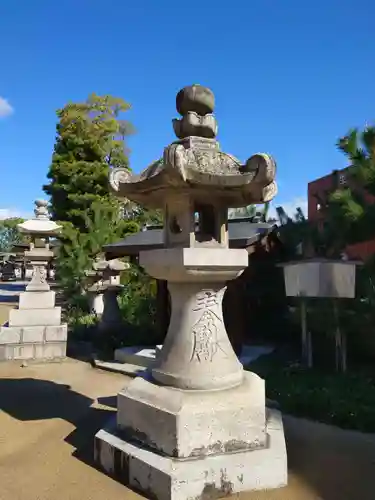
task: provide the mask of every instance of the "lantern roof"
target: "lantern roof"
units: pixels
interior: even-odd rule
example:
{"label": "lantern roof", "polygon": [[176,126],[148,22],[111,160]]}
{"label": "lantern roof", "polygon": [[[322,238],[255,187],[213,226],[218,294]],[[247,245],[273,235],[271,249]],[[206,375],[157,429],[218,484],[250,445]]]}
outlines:
{"label": "lantern roof", "polygon": [[23,233],[32,235],[51,236],[55,236],[60,232],[61,227],[53,221],[51,221],[49,215],[47,207],[48,206],[48,202],[44,200],[36,200],[35,202],[36,208],[34,209],[35,217],[17,225],[19,231]]}
{"label": "lantern roof", "polygon": [[196,203],[207,203],[208,200],[223,207],[239,207],[268,202],[278,193],[275,180],[276,164],[272,157],[264,153],[257,153],[243,163],[235,157],[222,151],[216,138],[218,127],[214,113],[214,96],[211,90],[196,84],[180,90],[176,99],[176,108],[183,118],[173,120],[173,127],[178,140],[166,147],[162,157],[154,162],[139,174],[135,175],[124,168],[112,168],[110,174],[110,187],[117,197],[130,200],[152,208],[163,208],[169,196],[182,194],[190,196]]}

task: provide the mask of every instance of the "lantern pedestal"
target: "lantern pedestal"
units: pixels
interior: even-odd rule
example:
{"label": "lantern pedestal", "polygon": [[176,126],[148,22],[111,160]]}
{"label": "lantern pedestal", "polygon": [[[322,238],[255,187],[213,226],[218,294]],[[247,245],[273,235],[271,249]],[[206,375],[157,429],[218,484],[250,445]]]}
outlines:
{"label": "lantern pedestal", "polygon": [[285,443],[281,418],[277,411],[266,413],[264,380],[253,373],[244,371],[233,350],[225,329],[222,314],[222,299],[225,289],[225,281],[239,275],[246,266],[248,257],[246,250],[222,248],[173,248],[140,253],[140,262],[149,274],[159,279],[167,279],[172,305],[170,326],[162,349],[146,378],[137,377],[118,395],[117,426],[98,432],[95,441],[96,461],[109,473],[115,473],[119,479],[148,492],[160,500],[198,498],[206,492],[234,493],[251,489],[275,488],[287,483],[287,467]]}
{"label": "lantern pedestal", "polygon": [[177,247],[140,253],[140,263],[152,277],[167,280],[171,299],[171,318],[166,338],[152,371],[153,378],[159,383],[177,388],[191,390],[201,390],[226,389],[241,384],[243,379],[243,368],[234,352],[225,329],[222,311],[222,300],[225,289],[225,282],[238,276],[247,265],[248,257],[246,250],[222,248],[181,248]]}
{"label": "lantern pedestal", "polygon": [[[266,427],[267,443],[266,447],[248,451],[235,451],[206,456],[202,455],[182,460],[157,452],[129,437],[117,427],[115,419],[105,428],[99,431],[95,437],[95,459],[104,471],[113,476],[127,486],[143,492],[150,498],[158,498],[158,500],[180,500],[206,498],[218,498],[243,491],[268,489],[281,487],[287,485],[287,462],[285,441],[281,414],[276,410],[267,409]],[[219,404],[219,396],[224,399],[227,394],[219,392],[217,401]],[[232,419],[236,419],[239,415],[233,412]],[[207,413],[207,420],[212,419],[212,414]],[[228,420],[224,420],[221,425],[229,424]],[[197,413],[200,408],[194,408]]]}
{"label": "lantern pedestal", "polygon": [[124,286],[120,285],[108,285],[108,287],[105,291],[103,295],[103,313],[101,318],[100,327],[106,330],[106,329],[110,330],[111,328],[115,329],[121,327],[123,321],[118,301],[118,296],[121,292]]}

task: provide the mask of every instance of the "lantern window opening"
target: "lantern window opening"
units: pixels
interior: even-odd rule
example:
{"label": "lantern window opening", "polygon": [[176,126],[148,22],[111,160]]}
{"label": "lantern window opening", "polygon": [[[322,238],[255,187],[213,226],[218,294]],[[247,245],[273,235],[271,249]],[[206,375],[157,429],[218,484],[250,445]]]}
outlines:
{"label": "lantern window opening", "polygon": [[198,242],[213,241],[211,240],[220,241],[219,234],[217,224],[217,217],[215,213],[215,208],[213,205],[201,204],[196,204],[194,208],[195,232],[195,237]]}

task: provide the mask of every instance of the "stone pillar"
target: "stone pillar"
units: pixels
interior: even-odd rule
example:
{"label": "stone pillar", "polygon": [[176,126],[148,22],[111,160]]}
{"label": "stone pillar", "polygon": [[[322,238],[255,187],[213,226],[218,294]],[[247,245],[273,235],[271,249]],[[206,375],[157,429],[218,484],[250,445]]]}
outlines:
{"label": "stone pillar", "polygon": [[101,316],[103,314],[104,308],[104,293],[96,289],[89,289],[89,303],[90,311],[97,315],[97,316]]}
{"label": "stone pillar", "polygon": [[122,318],[121,313],[119,306],[118,299],[118,295],[122,288],[118,287],[108,286],[103,295],[103,313],[101,319],[101,326],[105,328],[116,328],[120,326],[122,322]]}
{"label": "stone pillar", "polygon": [[50,287],[47,281],[47,269],[48,261],[39,260],[32,260],[36,257],[34,252],[29,252],[30,262],[32,266],[32,276],[30,281],[26,287],[26,290],[32,292],[32,291],[36,292],[41,291],[49,291]]}
{"label": "stone pillar", "polygon": [[156,367],[152,371],[153,376],[158,382],[183,389],[223,389],[241,384],[243,377],[243,368],[236,356],[229,341],[225,328],[222,313],[222,299],[225,288],[223,283],[208,282],[202,283],[175,283],[170,282],[169,286],[172,302],[171,318],[167,336]]}

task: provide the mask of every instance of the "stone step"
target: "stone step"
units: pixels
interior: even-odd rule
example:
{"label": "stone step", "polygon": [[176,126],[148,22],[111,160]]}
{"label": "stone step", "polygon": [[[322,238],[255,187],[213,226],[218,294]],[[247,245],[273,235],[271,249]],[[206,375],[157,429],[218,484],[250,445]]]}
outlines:
{"label": "stone step", "polygon": [[147,367],[129,363],[122,363],[114,361],[107,362],[94,359],[93,362],[93,366],[100,369],[116,373],[121,373],[121,374],[135,377],[140,375],[147,370]]}
{"label": "stone step", "polygon": [[[126,347],[120,348],[115,350],[115,356],[114,354],[115,361],[122,363],[127,363],[146,367],[150,367],[155,359],[157,352],[162,349],[162,345],[158,345],[153,348],[146,348],[138,346]],[[272,353],[274,349],[272,346],[258,346],[244,345],[240,359],[241,363],[245,366],[256,360],[261,356]]]}
{"label": "stone step", "polygon": [[19,309],[38,309],[36,310],[45,309],[50,309],[54,308],[55,304],[55,291],[29,292],[21,292],[19,296]]}
{"label": "stone step", "polygon": [[[103,361],[95,359],[92,364],[97,368],[130,376],[137,376],[143,374],[147,369],[152,367],[157,352],[161,350],[162,344],[153,348],[144,348],[137,346],[120,348],[115,351],[115,360],[111,361]],[[244,346],[240,360],[245,367],[260,357],[260,356],[270,354],[274,349],[273,347],[259,346]],[[277,404],[274,405],[275,402],[270,402],[270,407],[274,407],[278,408]]]}
{"label": "stone step", "polygon": [[162,350],[162,345],[151,348],[146,348],[137,346],[127,347],[116,349],[114,355],[115,361],[122,363],[127,363],[144,367],[150,367],[155,359],[158,351]]}
{"label": "stone step", "polygon": [[110,475],[126,486],[135,488],[150,497],[162,500],[180,500],[223,497],[251,490],[266,490],[286,486],[288,481],[287,458],[282,418],[281,414],[276,410],[268,410],[267,431],[269,442],[266,448],[251,451],[219,454],[198,459],[177,460],[154,451],[144,446],[138,446],[119,435],[116,425],[116,417],[112,417],[106,428],[102,429],[95,435],[94,450],[94,461]]}
{"label": "stone step", "polygon": [[61,323],[61,307],[56,307],[52,308],[28,309],[11,309],[9,313],[9,326],[19,326],[23,327],[28,326],[59,326]]}

